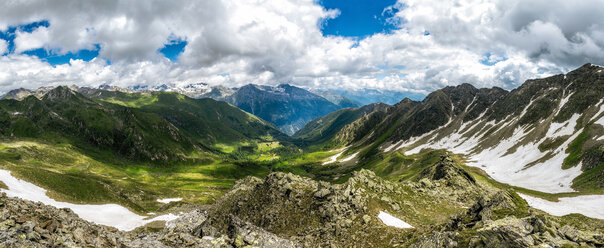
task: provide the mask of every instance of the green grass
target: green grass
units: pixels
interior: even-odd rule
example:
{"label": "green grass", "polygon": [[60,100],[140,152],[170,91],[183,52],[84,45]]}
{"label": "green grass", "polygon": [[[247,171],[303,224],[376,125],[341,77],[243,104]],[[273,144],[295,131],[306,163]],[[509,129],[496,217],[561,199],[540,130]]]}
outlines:
{"label": "green grass", "polygon": [[267,175],[270,171],[268,166],[257,163],[229,162],[217,157],[211,157],[192,163],[174,164],[170,166],[159,166],[155,164],[134,163],[127,160],[113,159],[114,163],[109,163],[97,160],[82,153],[76,148],[67,144],[51,144],[34,141],[3,141],[1,145],[0,152],[11,150],[10,154],[19,155],[20,159],[12,159],[0,158],[0,167],[11,170],[18,177],[48,190],[50,195],[54,198],[63,201],[75,203],[118,203],[140,213],[154,211],[162,205],[155,199],[180,197],[188,202],[198,204],[205,204],[213,202],[231,188],[235,181],[249,175],[261,177]]}
{"label": "green grass", "polygon": [[604,193],[604,162],[593,168],[585,171],[580,175],[573,180],[573,188],[582,192],[591,192],[600,194]]}
{"label": "green grass", "polygon": [[582,153],[582,148],[585,143],[588,139],[588,135],[589,125],[587,125],[579,136],[574,140],[570,143],[566,151],[566,152],[570,154],[564,159],[564,162],[562,166],[563,169],[567,169],[577,165],[580,162]]}
{"label": "green grass", "polygon": [[152,104],[158,101],[158,99],[157,95],[141,93],[137,93],[135,94],[131,94],[129,98],[123,97],[125,96],[119,97],[109,97],[101,100],[108,102],[128,107],[140,108],[140,107]]}

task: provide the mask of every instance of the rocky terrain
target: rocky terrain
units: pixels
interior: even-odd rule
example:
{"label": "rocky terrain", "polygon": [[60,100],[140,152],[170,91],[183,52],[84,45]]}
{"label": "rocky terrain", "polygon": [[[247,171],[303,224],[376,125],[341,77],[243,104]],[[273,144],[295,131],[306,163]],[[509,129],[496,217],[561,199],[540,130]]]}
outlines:
{"label": "rocky terrain", "polygon": [[[571,222],[563,218],[553,217],[531,208],[514,191],[495,188],[471,175],[450,156],[443,156],[438,162],[423,169],[415,179],[398,182],[384,180],[367,170],[357,171],[346,183],[338,184],[317,181],[287,173],[272,173],[263,180],[251,177],[240,180],[232,190],[212,205],[203,206],[165,224],[163,228],[140,228],[131,232],[122,232],[112,228],[96,225],[80,219],[68,209],[60,209],[0,195],[0,247],[242,247],[496,247],[600,247],[604,245],[604,224],[598,221],[586,222]],[[402,229],[386,226],[377,215],[381,210],[403,219],[414,227]]]}
{"label": "rocky terrain", "polygon": [[81,219],[69,209],[59,209],[41,204],[7,197],[3,192],[0,196],[0,214],[2,221],[0,221],[0,247],[241,247],[249,245],[264,247],[298,247],[296,243],[283,239],[241,220],[234,216],[229,220],[228,227],[229,231],[222,234],[208,224],[207,212],[199,210],[185,214],[179,219],[166,223],[165,228],[152,232],[144,229],[131,232],[123,232],[116,229],[91,223]]}

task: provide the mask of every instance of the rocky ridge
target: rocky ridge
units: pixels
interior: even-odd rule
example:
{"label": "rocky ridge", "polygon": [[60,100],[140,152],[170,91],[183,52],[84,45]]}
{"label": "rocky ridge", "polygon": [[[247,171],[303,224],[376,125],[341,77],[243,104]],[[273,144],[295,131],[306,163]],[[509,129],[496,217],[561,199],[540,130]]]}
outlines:
{"label": "rocky ridge", "polygon": [[59,209],[39,203],[7,197],[3,192],[0,196],[0,247],[242,247],[246,246],[265,247],[299,247],[296,243],[278,237],[233,216],[228,223],[229,233],[218,233],[208,223],[207,211],[197,210],[185,214],[180,218],[166,223],[165,228],[155,232],[140,230],[129,232],[123,232],[113,228],[94,224],[81,219],[69,209]]}
{"label": "rocky ridge", "polygon": [[[571,223],[531,208],[513,190],[502,190],[476,179],[450,156],[443,156],[434,164],[423,168],[414,179],[400,181],[387,181],[366,170],[358,171],[344,183],[336,184],[314,180],[287,173],[271,173],[264,180],[250,176],[237,182],[233,189],[212,205],[203,206],[167,223],[162,229],[141,228],[131,232],[124,232],[83,221],[70,211],[0,195],[0,246],[17,246],[40,247],[54,246],[135,247],[366,247],[563,247],[571,246],[598,247],[604,246],[604,226],[591,227]],[[376,215],[383,210],[411,224],[414,228],[402,229],[386,226]]]}

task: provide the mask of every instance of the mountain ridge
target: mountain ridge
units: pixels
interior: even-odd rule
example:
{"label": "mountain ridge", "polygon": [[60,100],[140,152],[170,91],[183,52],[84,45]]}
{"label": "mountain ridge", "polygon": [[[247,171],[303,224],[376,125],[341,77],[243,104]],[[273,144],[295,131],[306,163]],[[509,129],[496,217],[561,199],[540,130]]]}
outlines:
{"label": "mountain ridge", "polygon": [[[602,153],[601,125],[591,125],[602,118],[602,97],[604,93],[602,68],[587,64],[565,75],[558,75],[542,79],[529,80],[521,86],[509,92],[499,88],[485,89],[477,89],[468,84],[438,90],[430,94],[421,102],[405,100],[389,109],[386,114],[374,113],[345,127],[334,139],[345,146],[363,147],[373,145],[374,149],[365,150],[365,154],[386,153],[401,150],[407,154],[416,153],[422,148],[447,149],[464,154],[475,155],[474,159],[481,161],[474,166],[483,166],[489,158],[503,163],[524,152],[529,152],[530,158],[515,157],[523,167],[514,169],[505,176],[505,166],[486,167],[489,174],[502,181],[534,189],[552,192],[571,191],[572,182],[568,178],[576,178],[591,168],[595,168],[604,161],[598,154]],[[531,180],[517,181],[513,175],[515,171],[535,176],[538,168],[547,168],[546,164],[557,164],[560,168],[555,172],[560,174],[557,178],[546,180],[541,184],[535,186]],[[579,172],[575,166],[580,162],[588,164]],[[583,132],[589,142],[577,140]],[[573,143],[582,142],[580,145],[568,146]],[[487,156],[488,152],[496,152]],[[552,186],[551,182],[559,182]],[[369,133],[372,128],[375,132]]]}

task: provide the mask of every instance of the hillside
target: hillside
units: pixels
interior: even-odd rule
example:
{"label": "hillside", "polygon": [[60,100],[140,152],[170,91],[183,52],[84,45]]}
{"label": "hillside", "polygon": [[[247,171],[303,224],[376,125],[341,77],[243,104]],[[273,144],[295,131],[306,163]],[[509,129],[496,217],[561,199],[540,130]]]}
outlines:
{"label": "hillside", "polygon": [[375,111],[385,111],[389,106],[382,103],[377,103],[355,108],[349,108],[341,109],[324,116],[315,119],[307,124],[292,136],[296,141],[295,142],[303,146],[309,146],[322,144],[330,140],[345,126]]}
{"label": "hillside", "polygon": [[224,146],[234,147],[239,150],[241,144],[248,142],[256,143],[261,142],[287,142],[288,137],[276,129],[273,125],[239,109],[227,103],[207,98],[199,99],[194,99],[176,93],[164,92],[134,93],[130,94],[117,91],[104,91],[87,88],[80,88],[80,92],[89,97],[101,101],[135,108],[148,113],[152,113],[160,116],[185,133],[190,138],[207,147],[220,148]]}
{"label": "hillside", "polygon": [[374,154],[386,154],[401,152],[408,155],[417,153],[423,149],[444,149],[467,155],[471,166],[480,167],[496,180],[529,189],[554,193],[578,190],[586,192],[603,192],[604,140],[600,137],[604,134],[603,117],[604,76],[603,68],[588,64],[567,74],[542,79],[530,80],[510,92],[499,88],[477,89],[468,84],[436,90],[420,102],[405,99],[384,113],[374,113],[343,128],[333,140],[345,146],[359,147],[361,159],[367,159],[366,164]]}
{"label": "hillside", "polygon": [[[603,210],[604,123],[603,68],[589,64],[567,74],[528,81],[510,92],[499,88],[479,89],[467,84],[436,90],[420,102],[406,98],[394,105],[378,104],[338,110],[312,120],[291,137],[282,133],[272,124],[228,103],[207,98],[194,99],[172,91],[129,92],[111,87],[103,89],[57,87],[49,90],[12,92],[20,99],[0,99],[0,190],[8,195],[0,195],[0,212],[14,217],[0,222],[0,245],[85,245],[138,247],[211,246],[236,247],[251,245],[271,247],[349,247],[351,242],[360,247],[473,247],[602,246]],[[251,84],[252,98],[282,96],[275,104],[301,102],[309,108],[318,103],[313,95],[285,101],[289,87],[259,89]],[[90,239],[81,229],[102,235],[101,239]],[[35,215],[24,212],[23,208],[39,208]],[[55,231],[65,229],[78,235]]]}

